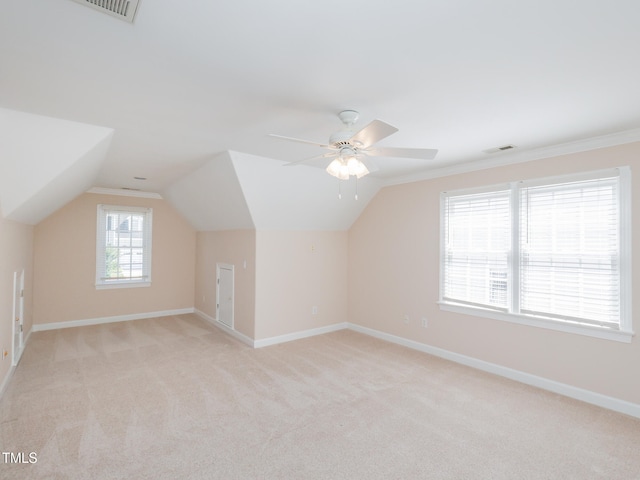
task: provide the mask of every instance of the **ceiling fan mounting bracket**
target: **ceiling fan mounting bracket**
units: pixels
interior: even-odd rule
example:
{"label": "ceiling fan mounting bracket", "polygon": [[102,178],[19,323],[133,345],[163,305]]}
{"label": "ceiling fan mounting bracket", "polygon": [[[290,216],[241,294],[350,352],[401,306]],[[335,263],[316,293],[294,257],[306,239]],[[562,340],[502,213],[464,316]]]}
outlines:
{"label": "ceiling fan mounting bracket", "polygon": [[345,125],[349,127],[355,124],[359,118],[359,112],[352,110],[344,110],[339,113],[338,116]]}

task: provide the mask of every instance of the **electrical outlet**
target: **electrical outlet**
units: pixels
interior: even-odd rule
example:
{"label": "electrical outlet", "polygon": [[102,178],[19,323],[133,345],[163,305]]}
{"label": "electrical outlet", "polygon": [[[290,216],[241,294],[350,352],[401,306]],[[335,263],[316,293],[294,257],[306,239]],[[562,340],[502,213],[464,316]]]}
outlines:
{"label": "electrical outlet", "polygon": [[410,322],[409,316],[406,313],[404,316],[404,323],[407,324]]}
{"label": "electrical outlet", "polygon": [[422,327],[427,328],[428,326],[428,319],[426,317],[422,317],[421,321],[422,325]]}
{"label": "electrical outlet", "polygon": [[318,315],[318,306],[312,306],[312,315]]}

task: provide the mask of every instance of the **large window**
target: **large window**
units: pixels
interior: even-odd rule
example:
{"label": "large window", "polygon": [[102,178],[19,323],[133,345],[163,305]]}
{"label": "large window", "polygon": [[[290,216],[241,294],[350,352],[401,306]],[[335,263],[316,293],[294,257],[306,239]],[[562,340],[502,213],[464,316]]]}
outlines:
{"label": "large window", "polygon": [[445,309],[614,339],[629,341],[631,336],[630,241],[630,170],[625,167],[567,177],[515,182],[507,185],[483,189],[443,193],[441,205],[441,306]]}
{"label": "large window", "polygon": [[151,248],[152,212],[150,208],[129,207],[105,205],[98,205],[97,238],[96,284],[97,288],[144,286],[150,285],[151,279]]}

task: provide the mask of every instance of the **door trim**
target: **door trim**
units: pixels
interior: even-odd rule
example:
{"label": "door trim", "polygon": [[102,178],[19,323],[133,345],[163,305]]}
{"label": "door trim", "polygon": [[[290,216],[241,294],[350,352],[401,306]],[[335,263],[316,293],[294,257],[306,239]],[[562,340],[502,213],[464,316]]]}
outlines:
{"label": "door trim", "polygon": [[12,329],[12,366],[16,366],[21,358],[24,348],[24,301],[25,271],[23,270],[14,272],[13,306]]}
{"label": "door trim", "polygon": [[[234,329],[234,320],[235,314],[234,305],[235,289],[234,291],[235,275],[235,268],[233,264],[216,263],[216,320],[220,323],[229,328]],[[228,270],[231,274],[231,283],[230,287],[231,291],[231,307],[230,305],[231,313],[230,324],[225,323],[221,320],[220,313],[220,303],[221,305],[220,296],[221,270]]]}

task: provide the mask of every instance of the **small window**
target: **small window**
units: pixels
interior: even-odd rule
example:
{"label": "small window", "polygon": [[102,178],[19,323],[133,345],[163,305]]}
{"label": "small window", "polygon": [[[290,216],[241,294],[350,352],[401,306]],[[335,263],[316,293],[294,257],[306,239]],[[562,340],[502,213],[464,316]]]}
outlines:
{"label": "small window", "polygon": [[515,182],[499,187],[443,193],[441,208],[441,305],[443,309],[577,333],[629,341],[631,336],[630,249],[630,168],[622,167],[617,169],[560,177]]}
{"label": "small window", "polygon": [[152,209],[148,208],[102,205],[98,205],[97,234],[96,287],[101,288],[132,287],[137,286],[149,286],[151,282],[151,259]]}

